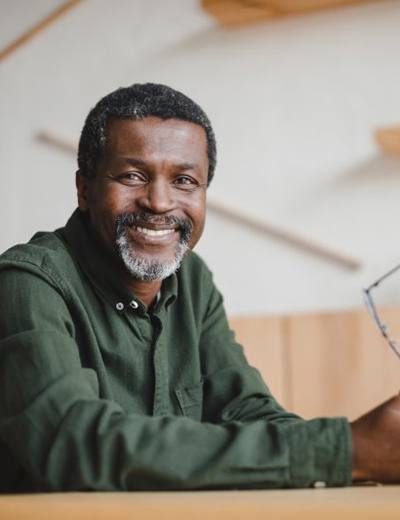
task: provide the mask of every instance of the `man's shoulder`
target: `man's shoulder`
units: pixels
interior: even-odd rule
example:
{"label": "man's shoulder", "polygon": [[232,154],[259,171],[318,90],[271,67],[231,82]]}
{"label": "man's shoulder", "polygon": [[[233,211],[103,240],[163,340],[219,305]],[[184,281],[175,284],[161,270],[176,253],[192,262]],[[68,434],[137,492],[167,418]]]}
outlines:
{"label": "man's shoulder", "polygon": [[59,230],[52,232],[37,232],[27,243],[15,245],[0,255],[0,272],[10,270],[21,270],[30,272],[37,275],[40,275],[53,281],[60,281],[63,277],[63,275],[71,264],[72,259],[65,243]]}
{"label": "man's shoulder", "polygon": [[180,270],[183,276],[191,278],[202,276],[200,277],[212,278],[212,274],[206,263],[202,257],[198,254],[193,251],[189,251],[185,257],[182,263]]}
{"label": "man's shoulder", "polygon": [[201,305],[206,305],[212,295],[216,290],[213,279],[212,273],[205,262],[197,253],[190,251],[185,257],[177,274],[178,276],[179,292],[182,293],[194,303]]}

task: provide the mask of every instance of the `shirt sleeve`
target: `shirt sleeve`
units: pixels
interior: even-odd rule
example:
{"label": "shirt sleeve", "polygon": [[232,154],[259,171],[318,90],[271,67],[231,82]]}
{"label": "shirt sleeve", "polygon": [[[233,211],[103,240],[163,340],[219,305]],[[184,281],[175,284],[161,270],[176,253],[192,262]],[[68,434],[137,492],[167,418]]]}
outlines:
{"label": "shirt sleeve", "polygon": [[[82,367],[72,319],[66,298],[51,280],[24,270],[14,268],[0,271],[0,451],[7,455],[8,467],[0,471],[15,476],[16,482],[8,482],[6,489],[18,490],[18,478],[24,480],[26,488],[40,491],[97,490],[132,490],[229,488],[308,487],[316,480],[324,480],[330,485],[349,485],[350,448],[347,422],[341,419],[323,419],[312,422],[267,420],[267,414],[250,411],[239,415],[232,403],[223,403],[220,421],[201,423],[185,417],[164,416],[152,417],[136,414],[126,414],[114,401],[100,399],[96,372]],[[238,388],[249,383],[252,376],[236,373],[236,382],[224,383]],[[223,393],[210,374],[211,393],[217,397]],[[210,306],[209,320],[205,323],[205,339],[215,313]]]}

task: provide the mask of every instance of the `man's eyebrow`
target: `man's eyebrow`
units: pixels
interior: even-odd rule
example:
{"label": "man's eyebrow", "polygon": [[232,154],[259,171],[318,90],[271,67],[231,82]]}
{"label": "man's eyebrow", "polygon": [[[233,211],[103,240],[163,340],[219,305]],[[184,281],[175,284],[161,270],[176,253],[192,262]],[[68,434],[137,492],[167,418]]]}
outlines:
{"label": "man's eyebrow", "polygon": [[127,163],[133,166],[143,167],[147,166],[147,163],[144,161],[140,159],[130,157],[122,156],[118,156],[117,158],[122,160]]}
{"label": "man's eyebrow", "polygon": [[[116,156],[118,160],[119,159],[133,166],[142,167],[150,166],[149,165],[149,163],[143,160],[137,158],[129,157],[121,155],[122,156]],[[198,169],[198,165],[194,163],[186,162],[182,162],[184,163],[180,163],[176,164],[176,168],[182,171],[187,170],[196,170]]]}
{"label": "man's eyebrow", "polygon": [[185,162],[177,165],[179,169],[184,170],[193,170],[198,169],[198,165],[197,165],[194,163]]}

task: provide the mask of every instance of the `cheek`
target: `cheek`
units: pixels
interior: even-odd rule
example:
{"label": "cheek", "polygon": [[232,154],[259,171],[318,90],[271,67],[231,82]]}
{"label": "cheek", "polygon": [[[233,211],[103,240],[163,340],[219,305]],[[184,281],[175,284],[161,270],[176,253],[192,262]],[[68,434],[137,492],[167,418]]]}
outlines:
{"label": "cheek", "polygon": [[116,225],[116,218],[122,213],[127,210],[127,202],[120,192],[121,191],[111,187],[99,189],[92,193],[92,200],[90,206],[90,219],[94,228],[103,241],[109,243],[115,239]]}
{"label": "cheek", "polygon": [[114,215],[117,216],[123,212],[127,211],[129,207],[129,199],[125,191],[118,186],[108,186],[94,194],[94,203],[93,205],[96,209],[96,213],[104,218],[109,218]]}
{"label": "cheek", "polygon": [[205,195],[203,197],[191,205],[189,215],[192,221],[193,225],[193,231],[191,243],[192,248],[198,241],[202,234],[204,228],[205,222],[206,208],[206,204]]}

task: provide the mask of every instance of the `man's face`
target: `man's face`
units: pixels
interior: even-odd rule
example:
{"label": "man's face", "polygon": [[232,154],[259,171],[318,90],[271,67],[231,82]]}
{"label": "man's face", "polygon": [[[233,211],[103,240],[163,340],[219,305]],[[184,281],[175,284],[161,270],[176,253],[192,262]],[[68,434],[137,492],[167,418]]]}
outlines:
{"label": "man's face", "polygon": [[80,209],[88,214],[95,233],[108,250],[119,256],[126,268],[134,278],[147,281],[164,278],[177,268],[187,248],[193,248],[201,236],[204,227],[206,192],[208,169],[207,142],[204,129],[199,125],[176,119],[163,120],[156,117],[148,117],[142,120],[112,119],[107,126],[107,142],[94,179],[88,179],[80,175],[77,176],[78,199]]}

